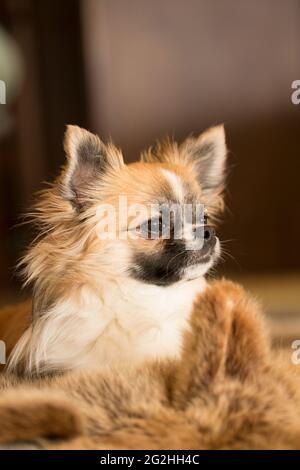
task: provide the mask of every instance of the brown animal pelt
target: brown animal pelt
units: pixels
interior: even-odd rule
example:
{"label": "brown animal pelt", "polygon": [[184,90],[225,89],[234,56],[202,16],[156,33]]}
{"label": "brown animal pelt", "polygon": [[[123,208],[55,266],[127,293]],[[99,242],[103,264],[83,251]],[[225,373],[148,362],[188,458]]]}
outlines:
{"label": "brown animal pelt", "polygon": [[226,281],[216,281],[196,300],[191,319],[191,330],[185,334],[182,358],[177,361],[152,362],[131,370],[103,369],[97,372],[74,372],[29,383],[18,383],[16,378],[2,377],[0,401],[0,442],[32,441],[47,449],[300,449],[300,381],[290,368],[284,365],[270,348],[266,330],[258,308],[239,286]]}

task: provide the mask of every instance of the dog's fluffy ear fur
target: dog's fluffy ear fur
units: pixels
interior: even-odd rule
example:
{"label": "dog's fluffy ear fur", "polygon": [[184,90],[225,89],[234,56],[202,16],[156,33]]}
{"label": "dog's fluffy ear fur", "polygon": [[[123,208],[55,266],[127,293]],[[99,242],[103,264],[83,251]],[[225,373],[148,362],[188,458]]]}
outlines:
{"label": "dog's fluffy ear fur", "polygon": [[88,190],[107,172],[119,169],[124,164],[122,154],[111,144],[106,145],[100,140],[98,136],[93,134],[88,131],[77,126],[69,125],[66,130],[64,141],[64,149],[68,160],[61,177],[62,189],[62,195],[73,203],[76,207],[80,207],[88,197]]}
{"label": "dog's fluffy ear fur", "polygon": [[220,195],[224,188],[225,171],[227,150],[226,146],[224,126],[218,125],[207,130],[195,138],[191,137],[187,139],[179,146],[173,141],[168,138],[160,142],[157,142],[155,146],[142,154],[141,159],[146,162],[156,162],[180,165],[192,165],[205,197],[210,198],[214,198]]}
{"label": "dog's fluffy ear fur", "polygon": [[205,195],[209,197],[217,193],[221,193],[224,185],[226,160],[227,151],[225,139],[225,133],[223,124],[218,126],[212,127],[203,133],[197,138],[189,138],[182,144],[184,152],[187,156],[194,164],[196,169],[199,182]]}

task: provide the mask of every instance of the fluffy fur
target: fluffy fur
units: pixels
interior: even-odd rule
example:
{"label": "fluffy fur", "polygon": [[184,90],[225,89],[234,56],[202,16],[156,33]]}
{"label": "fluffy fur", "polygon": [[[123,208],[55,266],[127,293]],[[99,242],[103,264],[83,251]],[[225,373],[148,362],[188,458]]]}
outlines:
{"label": "fluffy fur", "polygon": [[129,369],[102,369],[90,373],[72,372],[60,377],[43,379],[31,384],[18,383],[16,378],[2,377],[2,391],[0,397],[0,442],[7,443],[31,440],[36,447],[50,449],[300,449],[300,378],[285,366],[271,349],[263,320],[256,305],[248,297],[239,286],[225,281],[218,281],[209,287],[195,302],[190,322],[192,328],[184,334],[183,355],[177,360],[154,361]]}
{"label": "fluffy fur", "polygon": [[[145,240],[142,236],[132,239],[101,240],[98,235],[99,207],[104,204],[111,204],[119,217],[119,195],[125,195],[129,205],[140,204],[147,205],[155,203],[204,204],[212,221],[221,208],[226,152],[224,129],[220,126],[210,129],[196,139],[191,138],[179,145],[168,140],[143,154],[142,161],[128,165],[124,164],[122,154],[112,144],[104,145],[97,136],[75,126],[69,126],[65,137],[66,165],[58,179],[41,194],[32,217],[38,227],[38,235],[22,262],[25,282],[33,284],[33,307],[31,323],[19,340],[9,359],[8,370],[33,375],[80,368],[93,368],[99,365],[132,364],[152,358],[174,358],[179,356],[182,334],[187,325],[193,300],[205,287],[204,275],[216,261],[220,250],[218,240],[212,232],[207,232],[210,240],[197,250],[187,250],[187,244],[198,244],[198,240]],[[118,235],[129,231],[127,218],[118,228]]]}

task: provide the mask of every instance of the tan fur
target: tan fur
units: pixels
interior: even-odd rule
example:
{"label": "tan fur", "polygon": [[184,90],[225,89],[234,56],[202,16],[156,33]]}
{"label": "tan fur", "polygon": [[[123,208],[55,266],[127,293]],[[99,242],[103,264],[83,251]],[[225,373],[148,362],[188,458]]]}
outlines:
{"label": "tan fur", "polygon": [[[181,176],[190,173],[192,177],[190,182],[193,186],[195,182],[194,178],[197,173],[197,166],[200,159],[196,149],[205,143],[206,146],[212,143],[216,144],[217,157],[216,161],[220,160],[220,171],[214,171],[213,174],[219,173],[221,180],[217,190],[209,193],[202,191],[202,201],[206,205],[212,216],[217,216],[224,207],[223,193],[224,187],[225,160],[222,157],[222,148],[225,144],[224,125],[218,125],[207,130],[195,138],[191,137],[187,139],[179,145],[168,137],[162,141],[158,141],[155,146],[151,147],[145,152],[143,152],[141,157],[142,161],[149,163],[170,164],[170,169]],[[209,154],[203,158],[209,160],[210,156]]]}
{"label": "tan fur", "polygon": [[[59,377],[40,380],[32,384],[16,384],[16,379],[2,378],[2,389],[0,403],[0,442],[5,443],[17,440],[28,440],[28,436],[44,448],[54,449],[300,449],[300,383],[298,374],[293,374],[270,347],[263,319],[256,304],[246,295],[242,288],[227,281],[214,282],[196,301],[191,319],[191,331],[185,334],[183,352],[180,360],[153,362],[128,370],[109,369],[91,373],[75,372]],[[58,441],[49,439],[36,441],[37,437],[53,436],[53,432],[62,438]],[[67,423],[78,423],[71,430]]]}

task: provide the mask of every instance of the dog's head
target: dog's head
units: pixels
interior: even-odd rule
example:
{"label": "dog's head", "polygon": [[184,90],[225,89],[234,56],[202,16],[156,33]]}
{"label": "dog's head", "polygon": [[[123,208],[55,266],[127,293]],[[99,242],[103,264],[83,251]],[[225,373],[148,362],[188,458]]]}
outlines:
{"label": "dog's head", "polygon": [[[93,220],[96,238],[94,244],[96,251],[93,255],[99,254],[99,271],[109,265],[110,274],[131,276],[144,282],[162,285],[168,285],[183,279],[193,278],[205,274],[219,256],[219,243],[212,226],[212,218],[222,203],[221,196],[223,185],[226,151],[224,129],[220,126],[210,129],[195,139],[190,138],[179,146],[175,143],[168,140],[143,154],[140,162],[128,165],[124,164],[121,153],[111,145],[105,146],[98,137],[77,127],[70,126],[66,132],[65,147],[68,163],[60,182],[62,195],[73,207],[74,219],[78,218],[78,225],[84,216]],[[178,227],[182,228],[179,234]]]}
{"label": "dog's head", "polygon": [[[60,176],[50,189],[46,191],[37,206],[38,213],[37,217],[45,233],[31,249],[25,260],[29,266],[28,272],[29,280],[45,276],[60,279],[62,284],[68,279],[92,280],[123,277],[134,279],[147,283],[164,286],[202,276],[211,268],[219,256],[220,248],[213,226],[215,218],[223,204],[222,196],[226,155],[226,146],[223,126],[213,127],[196,138],[189,138],[180,145],[168,139],[143,153],[140,162],[125,165],[120,151],[111,144],[106,145],[94,134],[75,126],[68,126],[64,144],[67,162]],[[178,233],[178,219],[183,229]]]}

